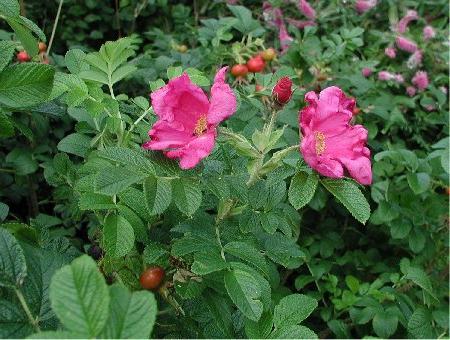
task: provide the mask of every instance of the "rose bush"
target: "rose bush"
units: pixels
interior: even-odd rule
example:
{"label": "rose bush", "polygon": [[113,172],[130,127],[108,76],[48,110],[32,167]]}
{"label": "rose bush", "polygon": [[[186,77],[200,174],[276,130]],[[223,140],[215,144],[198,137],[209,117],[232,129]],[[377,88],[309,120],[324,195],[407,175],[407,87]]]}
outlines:
{"label": "rose bush", "polygon": [[448,96],[448,3],[442,0],[407,2],[385,1],[197,1],[193,3],[131,0],[107,3],[89,0],[47,2],[3,0],[0,17],[0,338],[278,338],[448,338],[448,203],[449,179]]}

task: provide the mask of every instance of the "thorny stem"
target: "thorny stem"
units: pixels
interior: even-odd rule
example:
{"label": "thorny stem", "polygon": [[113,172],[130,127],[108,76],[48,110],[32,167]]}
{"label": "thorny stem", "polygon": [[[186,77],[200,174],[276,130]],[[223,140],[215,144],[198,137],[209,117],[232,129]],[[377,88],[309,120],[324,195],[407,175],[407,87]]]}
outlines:
{"label": "thorny stem", "polygon": [[220,221],[216,221],[215,227],[216,237],[220,247],[220,251],[222,259],[225,261],[226,261],[223,246],[220,237],[219,223],[218,222]]}
{"label": "thorny stem", "polygon": [[56,28],[57,27],[61,11],[63,2],[65,0],[60,0],[54,24],[52,30],[51,36],[49,42],[47,50],[47,55],[50,55],[50,52],[53,42],[55,36]]}
{"label": "thorny stem", "polygon": [[14,288],[15,292],[27,316],[31,324],[35,329],[38,332],[40,332],[40,327],[39,327],[37,319],[35,319],[32,315],[27,303],[25,300],[23,295],[21,291],[17,288]]}

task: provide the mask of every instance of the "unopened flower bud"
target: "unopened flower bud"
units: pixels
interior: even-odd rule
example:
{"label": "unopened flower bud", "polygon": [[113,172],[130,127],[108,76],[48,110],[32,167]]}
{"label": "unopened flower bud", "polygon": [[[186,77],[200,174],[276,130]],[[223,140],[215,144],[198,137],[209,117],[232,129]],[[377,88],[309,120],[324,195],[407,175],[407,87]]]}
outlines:
{"label": "unopened flower bud", "polygon": [[292,89],[292,81],[287,77],[282,77],[282,78],[278,80],[277,84],[274,87],[272,91],[272,97],[278,104],[283,105],[284,105],[290,101],[293,92]]}

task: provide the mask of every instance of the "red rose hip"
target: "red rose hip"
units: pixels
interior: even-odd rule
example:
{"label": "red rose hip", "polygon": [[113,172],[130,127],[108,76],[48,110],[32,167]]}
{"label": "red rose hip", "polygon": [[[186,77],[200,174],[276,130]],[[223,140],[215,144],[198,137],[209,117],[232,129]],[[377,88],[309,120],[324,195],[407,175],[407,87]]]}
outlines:
{"label": "red rose hip", "polygon": [[142,288],[150,290],[154,290],[158,288],[160,285],[164,277],[165,273],[164,269],[158,266],[154,267],[151,267],[147,269],[141,274],[140,279],[140,283]]}
{"label": "red rose hip", "polygon": [[247,65],[248,71],[254,73],[258,73],[262,71],[265,67],[265,62],[261,56],[259,55],[253,57],[248,60]]}
{"label": "red rose hip", "polygon": [[231,73],[234,77],[239,78],[243,78],[247,76],[248,70],[247,66],[243,64],[235,64],[231,69]]}
{"label": "red rose hip", "polygon": [[27,62],[31,60],[31,58],[26,51],[21,51],[17,53],[17,58],[18,62],[22,63],[23,62]]}

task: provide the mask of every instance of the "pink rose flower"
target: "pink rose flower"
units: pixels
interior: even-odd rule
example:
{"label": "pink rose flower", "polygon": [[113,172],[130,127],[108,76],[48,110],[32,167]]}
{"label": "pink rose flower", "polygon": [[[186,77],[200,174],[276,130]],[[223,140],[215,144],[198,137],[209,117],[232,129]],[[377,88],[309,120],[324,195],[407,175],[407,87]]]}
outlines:
{"label": "pink rose flower", "polygon": [[167,85],[157,90],[151,94],[152,106],[159,119],[149,132],[150,140],[143,144],[143,148],[153,150],[163,150],[168,158],[180,158],[180,166],[183,170],[195,167],[201,160],[209,155],[213,150],[217,133],[216,128],[220,122],[231,116],[236,111],[236,98],[231,88],[225,81],[225,74],[228,67],[223,67],[217,72],[211,91],[210,101],[201,88],[191,82],[190,78],[186,73],[169,81]]}
{"label": "pink rose flower", "polygon": [[416,44],[412,41],[404,37],[400,36],[399,35],[396,39],[396,43],[398,48],[402,50],[410,53],[414,53],[418,48]]}
{"label": "pink rose flower", "polygon": [[428,25],[424,27],[423,32],[423,39],[426,41],[431,39],[435,37],[436,34],[432,26]]}
{"label": "pink rose flower", "polygon": [[412,83],[417,87],[419,91],[422,91],[428,87],[429,83],[427,72],[423,71],[417,71],[413,78],[412,79]]}
{"label": "pink rose flower", "polygon": [[371,9],[377,5],[377,0],[357,0],[355,4],[355,8],[358,13],[362,13],[366,12]]}
{"label": "pink rose flower", "polygon": [[412,86],[408,86],[406,89],[406,94],[407,92],[408,96],[413,97],[416,93],[416,88]]}
{"label": "pink rose flower", "polygon": [[407,27],[411,21],[416,20],[418,19],[418,15],[416,11],[414,10],[408,10],[405,16],[398,22],[397,27],[397,32],[402,34],[406,32]]}
{"label": "pink rose flower", "polygon": [[363,185],[369,185],[372,181],[372,174],[370,156],[370,152],[366,145],[368,133],[362,125],[349,125],[352,118],[355,101],[345,96],[340,88],[332,86],[321,91],[319,97],[312,91],[305,94],[305,101],[309,104],[298,113],[302,136],[302,140],[300,150],[306,163],[322,175],[333,178],[344,178],[344,166],[350,176]]}
{"label": "pink rose flower", "polygon": [[378,74],[378,79],[384,81],[386,81],[394,79],[395,75],[387,71],[380,71]]}
{"label": "pink rose flower", "polygon": [[300,29],[302,29],[308,26],[316,26],[316,22],[311,20],[297,20],[290,18],[286,18],[286,21],[290,24]]}
{"label": "pink rose flower", "polygon": [[301,13],[307,17],[308,19],[315,20],[316,16],[316,12],[308,2],[309,1],[303,0],[299,0],[298,5],[298,7]]}
{"label": "pink rose flower", "polygon": [[394,76],[394,80],[398,83],[403,83],[404,81],[404,77],[400,74],[395,74]]}
{"label": "pink rose flower", "polygon": [[409,58],[407,62],[407,67],[411,69],[413,69],[419,66],[422,62],[423,55],[421,50],[418,49],[418,50],[413,53]]}
{"label": "pink rose flower", "polygon": [[384,53],[385,51],[385,55],[391,59],[394,59],[396,56],[396,52],[395,48],[391,47],[386,47]]}
{"label": "pink rose flower", "polygon": [[365,77],[369,77],[372,73],[373,72],[372,69],[371,69],[367,67],[366,67],[362,69],[362,75]]}

